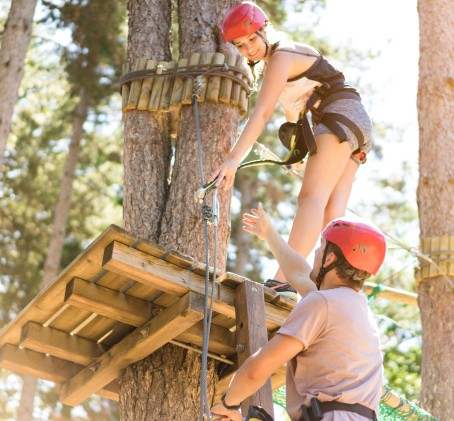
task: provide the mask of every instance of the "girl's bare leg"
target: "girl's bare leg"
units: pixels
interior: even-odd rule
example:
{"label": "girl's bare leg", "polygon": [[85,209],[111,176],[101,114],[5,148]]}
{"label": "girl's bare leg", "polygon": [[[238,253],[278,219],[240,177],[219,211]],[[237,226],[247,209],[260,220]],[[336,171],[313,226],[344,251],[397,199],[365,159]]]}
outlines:
{"label": "girl's bare leg", "polygon": [[[323,226],[325,211],[333,193],[335,193],[331,202],[330,213],[339,212],[340,206],[347,203],[357,166],[350,158],[351,154],[350,146],[346,142],[340,143],[336,135],[324,134],[316,137],[317,145],[317,153],[308,159],[301,189],[298,198],[298,208],[293,223],[288,242],[293,249],[306,258],[316,243]],[[280,268],[274,277],[277,281],[287,282]],[[354,173],[351,167],[354,163],[355,167]],[[299,290],[300,294],[305,292]]]}
{"label": "girl's bare leg", "polygon": [[331,220],[344,216],[352,189],[354,179],[358,168],[358,164],[353,159],[349,159],[345,168],[344,172],[335,187],[329,199],[325,209],[322,230]]}

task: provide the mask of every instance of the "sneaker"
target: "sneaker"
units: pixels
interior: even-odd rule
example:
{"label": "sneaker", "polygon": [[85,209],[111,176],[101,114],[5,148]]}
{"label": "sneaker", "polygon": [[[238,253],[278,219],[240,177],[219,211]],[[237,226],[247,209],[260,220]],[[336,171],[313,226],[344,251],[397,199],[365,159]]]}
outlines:
{"label": "sneaker", "polygon": [[297,301],[297,294],[296,290],[291,287],[288,283],[281,282],[273,279],[268,279],[264,281],[264,286],[274,290],[277,294],[286,296],[295,301]]}

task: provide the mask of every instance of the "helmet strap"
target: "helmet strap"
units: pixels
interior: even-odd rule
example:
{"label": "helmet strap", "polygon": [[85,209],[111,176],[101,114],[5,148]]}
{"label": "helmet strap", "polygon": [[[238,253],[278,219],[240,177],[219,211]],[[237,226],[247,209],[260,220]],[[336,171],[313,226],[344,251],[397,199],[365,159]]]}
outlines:
{"label": "helmet strap", "polygon": [[266,48],[265,53],[265,57],[267,56],[269,49],[270,46],[268,41],[265,36],[262,32],[261,29],[260,29],[256,31],[256,34],[264,41]]}

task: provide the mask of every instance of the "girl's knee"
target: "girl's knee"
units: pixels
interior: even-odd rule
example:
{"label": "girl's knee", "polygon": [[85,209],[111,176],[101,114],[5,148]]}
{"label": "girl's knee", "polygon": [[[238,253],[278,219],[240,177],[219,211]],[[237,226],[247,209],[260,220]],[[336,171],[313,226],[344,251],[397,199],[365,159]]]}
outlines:
{"label": "girl's knee", "polygon": [[301,191],[298,196],[297,201],[297,206],[299,207],[306,206],[310,206],[321,209],[322,210],[324,209],[327,203],[327,199],[322,196],[319,195]]}

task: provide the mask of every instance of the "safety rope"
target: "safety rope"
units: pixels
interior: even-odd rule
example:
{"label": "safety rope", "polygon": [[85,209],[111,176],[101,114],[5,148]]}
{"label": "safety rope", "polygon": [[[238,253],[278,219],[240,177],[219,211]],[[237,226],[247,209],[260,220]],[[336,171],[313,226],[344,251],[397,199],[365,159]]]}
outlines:
{"label": "safety rope", "polygon": [[[201,366],[201,376],[200,380],[201,386],[199,413],[199,421],[203,421],[204,417],[209,420],[211,416],[207,385],[209,340],[213,309],[213,305],[216,287],[216,264],[217,254],[219,207],[217,193],[217,188],[213,196],[213,207],[211,208],[207,205],[206,194],[203,195],[202,204],[202,214],[205,242],[205,263],[206,267],[205,278],[204,310],[203,327],[202,357]],[[194,113],[197,143],[198,159],[200,178],[202,187],[204,184],[202,145],[201,139],[197,98],[204,86],[204,79],[198,75],[195,81],[193,90],[192,102]],[[211,292],[210,303],[208,299],[209,295],[209,265],[210,261],[208,223],[212,221],[214,234],[213,257],[213,276]]]}

